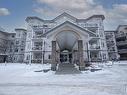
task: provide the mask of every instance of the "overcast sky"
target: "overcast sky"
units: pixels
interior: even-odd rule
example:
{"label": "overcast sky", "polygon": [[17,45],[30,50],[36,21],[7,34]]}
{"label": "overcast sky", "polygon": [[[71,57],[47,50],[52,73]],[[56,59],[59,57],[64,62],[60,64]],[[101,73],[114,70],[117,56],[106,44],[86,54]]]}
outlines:
{"label": "overcast sky", "polygon": [[78,18],[86,18],[93,15],[94,14],[103,14],[105,17],[106,18],[104,22],[105,26],[105,30],[115,30],[118,25],[121,24],[127,24],[127,0],[0,0],[0,26],[7,30],[7,31],[11,32],[15,29],[13,28],[26,28],[25,19],[28,16],[37,16],[43,19],[51,19],[64,12],[66,12]]}

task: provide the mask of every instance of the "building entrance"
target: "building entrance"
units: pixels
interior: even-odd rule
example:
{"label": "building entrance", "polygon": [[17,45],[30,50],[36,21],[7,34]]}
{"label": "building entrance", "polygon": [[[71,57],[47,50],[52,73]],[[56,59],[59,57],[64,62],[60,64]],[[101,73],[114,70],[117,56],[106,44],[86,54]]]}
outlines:
{"label": "building entrance", "polygon": [[72,59],[72,53],[66,50],[64,50],[64,51],[60,53],[60,62],[63,63],[71,63]]}

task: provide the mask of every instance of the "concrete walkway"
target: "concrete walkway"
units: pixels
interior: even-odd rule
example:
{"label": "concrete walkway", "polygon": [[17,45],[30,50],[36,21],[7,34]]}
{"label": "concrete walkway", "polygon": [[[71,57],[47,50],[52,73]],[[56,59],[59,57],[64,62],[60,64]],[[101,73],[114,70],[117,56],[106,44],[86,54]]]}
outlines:
{"label": "concrete walkway", "polygon": [[68,63],[61,63],[60,65],[59,63],[58,69],[55,74],[81,74],[81,72],[76,68],[75,68],[74,64]]}

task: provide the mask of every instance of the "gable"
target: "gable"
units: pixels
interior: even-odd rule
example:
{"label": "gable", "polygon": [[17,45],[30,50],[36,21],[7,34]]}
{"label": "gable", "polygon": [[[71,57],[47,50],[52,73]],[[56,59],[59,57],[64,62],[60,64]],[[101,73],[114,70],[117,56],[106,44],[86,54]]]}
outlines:
{"label": "gable", "polygon": [[65,13],[63,13],[52,20],[54,20],[56,22],[66,22],[64,21],[76,22],[76,18],[72,16],[71,15],[64,12]]}
{"label": "gable", "polygon": [[43,36],[45,36],[55,33],[55,31],[60,31],[69,30],[73,31],[80,32],[80,33],[86,35],[84,34],[89,35],[95,36],[97,35],[88,30],[82,28],[68,21],[67,21],[63,23],[58,26],[57,26],[44,34]]}

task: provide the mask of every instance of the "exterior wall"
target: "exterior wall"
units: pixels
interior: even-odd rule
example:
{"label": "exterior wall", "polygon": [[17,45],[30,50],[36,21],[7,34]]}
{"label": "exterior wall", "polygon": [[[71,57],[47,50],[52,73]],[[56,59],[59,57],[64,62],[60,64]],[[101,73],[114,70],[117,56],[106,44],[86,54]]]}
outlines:
{"label": "exterior wall", "polygon": [[8,47],[7,51],[8,57],[7,58],[7,62],[12,62],[13,64],[14,58],[13,60],[14,56],[14,54],[15,50],[14,52],[15,48],[15,37],[16,33],[8,33]]}
{"label": "exterior wall", "polygon": [[108,50],[109,60],[118,60],[118,58],[119,58],[117,49],[116,45],[115,32],[117,31],[105,31],[106,41],[107,46]]}
{"label": "exterior wall", "polygon": [[127,60],[127,25],[119,25],[116,31],[118,32],[115,33],[116,39],[116,44],[117,42],[116,46],[117,45],[118,52],[120,56],[120,60]]}
{"label": "exterior wall", "polygon": [[6,54],[8,43],[8,33],[6,32],[2,29],[0,29],[0,63],[5,62],[7,57],[7,52]]}
{"label": "exterior wall", "polygon": [[24,55],[25,51],[26,39],[26,34],[27,36],[26,31],[25,29],[15,29],[16,34],[15,39],[15,44],[14,51],[13,62],[20,62],[20,63],[24,62]]}

